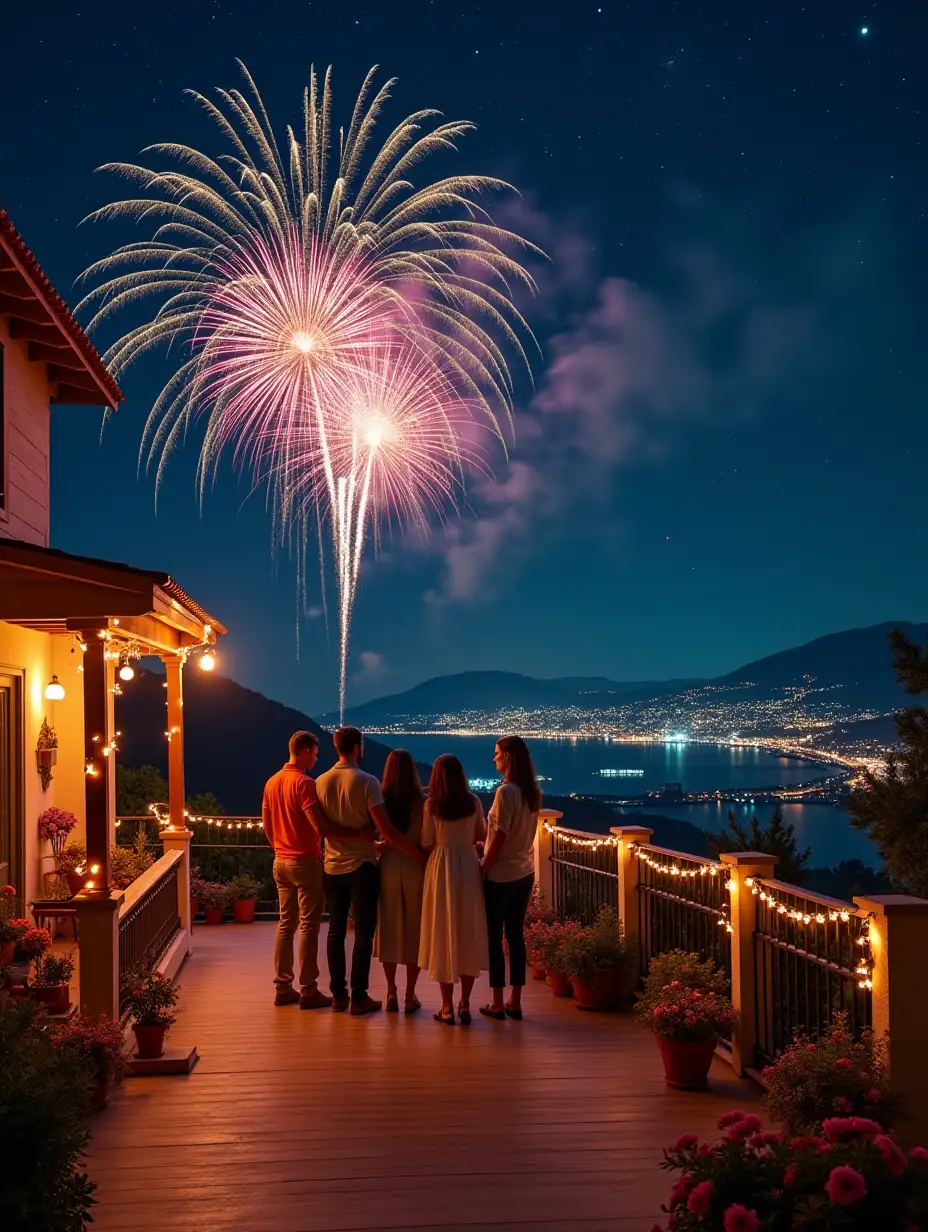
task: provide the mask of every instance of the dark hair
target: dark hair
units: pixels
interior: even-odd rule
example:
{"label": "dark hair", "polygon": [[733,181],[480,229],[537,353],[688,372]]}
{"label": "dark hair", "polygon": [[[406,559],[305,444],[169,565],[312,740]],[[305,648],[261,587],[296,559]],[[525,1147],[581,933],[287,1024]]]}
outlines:
{"label": "dark hair", "polygon": [[355,727],[345,726],[338,728],[333,735],[333,742],[336,750],[340,756],[347,756],[351,754],[354,748],[363,746],[363,737],[361,731]]}
{"label": "dark hair", "polygon": [[319,743],[318,737],[312,732],[305,730],[296,731],[290,738],[289,743],[289,751],[291,758],[295,758],[307,750],[318,747]]}
{"label": "dark hair", "polygon": [[456,756],[446,754],[438,757],[433,766],[429,783],[429,810],[433,817],[449,821],[464,819],[476,811],[476,803],[460,760]]}
{"label": "dark hair", "polygon": [[381,785],[385,807],[390,821],[402,834],[407,834],[416,811],[422,808],[424,796],[422,787],[413,757],[408,751],[401,749],[391,750],[385,763]]}
{"label": "dark hair", "polygon": [[517,736],[501,737],[497,742],[497,746],[509,759],[505,780],[519,786],[530,812],[538,812],[542,799],[530,753],[528,747],[523,739]]}

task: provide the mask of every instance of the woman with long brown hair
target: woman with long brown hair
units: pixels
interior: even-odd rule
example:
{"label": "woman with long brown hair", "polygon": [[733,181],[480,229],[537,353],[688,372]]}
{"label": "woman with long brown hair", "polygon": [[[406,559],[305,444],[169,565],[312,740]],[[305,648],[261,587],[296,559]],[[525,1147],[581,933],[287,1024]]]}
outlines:
{"label": "woman with long brown hair", "polygon": [[[488,818],[489,837],[482,866],[489,949],[489,973],[493,999],[489,1005],[481,1007],[481,1014],[494,1019],[522,1019],[521,1002],[527,963],[524,935],[524,920],[534,884],[534,847],[541,797],[530,753],[524,740],[517,736],[502,737],[495,746],[494,763],[503,780],[496,793]],[[509,951],[510,997],[505,1001],[506,971],[503,937],[504,932]]]}
{"label": "woman with long brown hair", "polygon": [[[418,960],[424,871],[413,859],[398,849],[386,847],[380,859],[380,887],[377,929],[374,942],[374,953],[382,963],[387,983],[386,1010],[398,1013],[399,999],[396,978],[398,964],[405,965],[406,979],[404,1009],[406,1014],[416,1013],[422,1006],[415,993],[420,970]],[[420,843],[424,805],[424,793],[413,758],[407,750],[396,749],[391,751],[385,764],[381,786],[384,803],[390,822],[415,845]]]}
{"label": "woman with long brown hair", "polygon": [[486,915],[483,903],[480,867],[476,845],[486,837],[486,825],[480,801],[471,793],[464,769],[457,757],[442,754],[433,765],[424,813],[421,844],[429,856],[425,874],[419,964],[441,986],[442,1006],[434,1018],[445,1025],[455,1026],[454,987],[459,980],[462,988],[457,1015],[462,1026],[471,1024],[470,995],[476,978],[488,963]]}

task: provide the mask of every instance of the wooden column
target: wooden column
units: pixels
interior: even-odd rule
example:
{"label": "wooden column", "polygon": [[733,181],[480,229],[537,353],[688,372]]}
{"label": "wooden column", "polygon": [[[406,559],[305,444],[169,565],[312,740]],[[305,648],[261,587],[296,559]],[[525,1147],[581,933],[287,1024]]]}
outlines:
{"label": "wooden column", "polygon": [[166,730],[169,736],[168,751],[169,810],[171,827],[177,831],[186,829],[185,818],[184,748],[183,702],[182,683],[183,661],[182,656],[175,654],[161,657],[166,667],[167,689],[167,717]]}
{"label": "wooden column", "polygon": [[887,1033],[889,1079],[894,1089],[904,1095],[906,1102],[905,1116],[898,1127],[898,1135],[908,1147],[928,1144],[928,1066],[925,1059],[925,1043],[928,1038],[928,987],[925,980],[924,962],[928,946],[928,901],[907,895],[877,895],[870,897],[855,897],[855,902],[861,910],[872,915],[869,930],[869,950],[873,961],[872,980],[872,1025],[878,1036]]}
{"label": "wooden column", "polygon": [[111,744],[110,710],[108,690],[108,662],[105,657],[108,645],[99,631],[85,633],[87,649],[83,657],[83,682],[86,840],[87,858],[86,892],[100,894],[109,892],[109,849],[116,818],[110,814],[114,797],[111,785],[114,768],[112,757],[104,752]]}
{"label": "wooden column", "polygon": [[543,823],[556,826],[564,815],[559,810],[543,809],[539,812],[534,849],[534,863],[535,885],[547,906],[556,909],[554,889],[554,870],[551,862],[552,846],[552,836]]}
{"label": "wooden column", "polygon": [[744,1076],[746,1069],[754,1066],[758,1034],[756,984],[757,979],[755,934],[756,918],[756,903],[751,887],[744,882],[755,877],[768,880],[773,878],[779,857],[759,852],[738,852],[722,852],[721,861],[731,867],[730,883],[731,953],[732,959],[731,999],[738,1017],[732,1036],[732,1066],[737,1076]]}
{"label": "wooden column", "polygon": [[611,833],[618,838],[617,854],[618,874],[618,912],[631,953],[635,956],[635,987],[640,978],[647,974],[643,961],[643,948],[640,939],[638,893],[640,862],[634,849],[635,844],[647,845],[653,836],[653,829],[636,825],[611,827]]}

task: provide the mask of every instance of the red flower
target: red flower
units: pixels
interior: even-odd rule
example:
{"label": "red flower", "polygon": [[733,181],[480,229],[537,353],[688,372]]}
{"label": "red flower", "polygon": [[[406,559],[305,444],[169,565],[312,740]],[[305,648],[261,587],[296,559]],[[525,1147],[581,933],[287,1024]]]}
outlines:
{"label": "red flower", "polygon": [[790,1140],[790,1147],[797,1151],[809,1149],[817,1149],[824,1144],[821,1138],[813,1136],[799,1136]]}
{"label": "red flower", "polygon": [[723,1221],[724,1232],[757,1232],[759,1221],[755,1211],[747,1209],[739,1204],[733,1204],[725,1211]]}
{"label": "red flower", "polygon": [[137,997],[141,996],[143,991],[140,987],[132,990],[132,996]]}
{"label": "red flower", "polygon": [[676,1142],[673,1148],[676,1151],[682,1151],[690,1149],[697,1144],[698,1139],[696,1134],[689,1133],[681,1136]]}
{"label": "red flower", "polygon": [[15,896],[16,892],[15,887],[9,884],[5,884],[0,891],[0,893],[9,897]]}
{"label": "red flower", "polygon": [[689,1194],[695,1183],[695,1179],[690,1173],[684,1173],[676,1182],[671,1192],[670,1199],[670,1204],[672,1207],[686,1201]]}
{"label": "red flower", "polygon": [[882,1132],[882,1127],[871,1119],[854,1116],[853,1117],[828,1119],[823,1122],[823,1132],[826,1139],[831,1143],[836,1143],[845,1137],[857,1137],[872,1138]]}
{"label": "red flower", "polygon": [[853,1109],[851,1102],[844,1097],[836,1097],[833,1101],[833,1109],[840,1114],[845,1115],[850,1114]]}
{"label": "red flower", "polygon": [[909,1158],[915,1163],[923,1167],[928,1166],[928,1149],[918,1146],[911,1150]]}
{"label": "red flower", "polygon": [[741,1109],[737,1109],[724,1115],[718,1120],[717,1125],[719,1129],[725,1129],[739,1121],[744,1120],[746,1115]]}
{"label": "red flower", "polygon": [[866,1093],[865,1098],[866,1102],[875,1104],[881,1102],[882,1098],[881,1092],[877,1088],[872,1088]]}
{"label": "red flower", "polygon": [[783,1183],[785,1188],[791,1188],[795,1185],[797,1174],[797,1168],[796,1164],[790,1164],[784,1174]]}
{"label": "red flower", "polygon": [[715,1189],[713,1181],[706,1180],[696,1186],[689,1195],[687,1202],[687,1208],[693,1215],[702,1215],[708,1212],[712,1195]]}
{"label": "red flower", "polygon": [[907,1164],[905,1155],[896,1143],[886,1135],[880,1135],[875,1138],[875,1145],[880,1149],[889,1171],[895,1177],[902,1176],[906,1170]]}
{"label": "red flower", "polygon": [[846,1071],[850,1070],[852,1068],[851,1061],[846,1058],[840,1058],[835,1062],[836,1068]]}
{"label": "red flower", "polygon": [[847,1165],[843,1165],[833,1168],[825,1187],[826,1192],[831,1202],[837,1205],[849,1205],[858,1201],[866,1195],[867,1191],[866,1184],[862,1175],[855,1169]]}
{"label": "red flower", "polygon": [[759,1117],[754,1114],[749,1114],[729,1127],[727,1135],[728,1139],[732,1141],[742,1140],[750,1135],[759,1131],[762,1123]]}

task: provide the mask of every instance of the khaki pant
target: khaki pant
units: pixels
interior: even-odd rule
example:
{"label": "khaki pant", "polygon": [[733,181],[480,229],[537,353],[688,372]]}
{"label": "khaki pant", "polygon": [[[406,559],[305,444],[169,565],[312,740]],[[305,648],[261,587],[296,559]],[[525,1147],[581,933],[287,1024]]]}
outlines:
{"label": "khaki pant", "polygon": [[319,932],[324,903],[323,863],[320,858],[307,856],[296,859],[275,858],[272,873],[278,889],[280,916],[275,941],[275,982],[278,988],[290,987],[294,981],[293,942],[298,925],[300,930],[299,969],[300,993],[311,994],[316,991],[319,972],[317,951]]}

